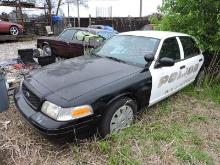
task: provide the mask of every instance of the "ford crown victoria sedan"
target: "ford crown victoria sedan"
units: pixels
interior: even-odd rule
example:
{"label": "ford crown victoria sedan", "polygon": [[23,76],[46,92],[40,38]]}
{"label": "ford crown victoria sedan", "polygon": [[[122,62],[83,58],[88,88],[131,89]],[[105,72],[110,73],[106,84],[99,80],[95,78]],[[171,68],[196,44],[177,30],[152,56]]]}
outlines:
{"label": "ford crown victoria sedan", "polygon": [[95,49],[90,56],[82,56],[67,60],[44,67],[26,77],[14,94],[15,103],[18,110],[22,114],[26,121],[42,133],[48,135],[57,135],[81,133],[94,128],[98,130],[102,137],[110,133],[115,132],[130,126],[134,119],[135,114],[148,107],[153,105],[178,91],[193,82],[199,81],[204,72],[203,69],[204,58],[193,37],[185,34],[171,32],[153,31],[135,31],[122,33],[115,36],[110,39],[103,45]]}

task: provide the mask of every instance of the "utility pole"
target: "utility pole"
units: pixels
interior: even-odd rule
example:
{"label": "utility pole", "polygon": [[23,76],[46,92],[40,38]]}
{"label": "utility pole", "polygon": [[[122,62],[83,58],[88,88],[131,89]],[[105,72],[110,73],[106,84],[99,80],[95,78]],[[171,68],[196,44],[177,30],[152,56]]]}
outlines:
{"label": "utility pole", "polygon": [[[22,9],[20,0],[18,2],[18,6],[20,14],[21,22],[23,27],[24,27],[24,23]],[[17,11],[16,10],[16,12],[17,12]]]}
{"label": "utility pole", "polygon": [[143,0],[140,0],[140,17],[142,17],[142,8]]}
{"label": "utility pole", "polygon": [[79,12],[80,14],[79,9],[79,0],[77,0],[77,7],[78,19],[78,27],[80,27],[80,15]]}
{"label": "utility pole", "polygon": [[68,28],[70,25],[70,19],[69,6],[69,2],[67,2],[68,6]]}

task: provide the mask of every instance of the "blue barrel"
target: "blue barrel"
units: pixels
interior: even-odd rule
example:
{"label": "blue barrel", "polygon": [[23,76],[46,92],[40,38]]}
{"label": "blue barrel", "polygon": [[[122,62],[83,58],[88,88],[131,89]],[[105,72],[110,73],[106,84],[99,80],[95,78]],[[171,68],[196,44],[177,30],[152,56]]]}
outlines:
{"label": "blue barrel", "polygon": [[6,111],[9,107],[8,93],[7,90],[4,76],[1,72],[0,74],[0,112]]}

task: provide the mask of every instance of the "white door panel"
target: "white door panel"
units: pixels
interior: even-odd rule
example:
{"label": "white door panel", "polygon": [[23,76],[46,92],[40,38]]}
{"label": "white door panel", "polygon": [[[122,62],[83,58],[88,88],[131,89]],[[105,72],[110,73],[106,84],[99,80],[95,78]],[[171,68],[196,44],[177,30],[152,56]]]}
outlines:
{"label": "white door panel", "polygon": [[[183,78],[181,77],[182,73],[186,72],[186,65],[184,61],[182,61],[183,57],[183,51],[180,46],[178,38],[174,37],[161,41],[160,48],[160,52],[157,52],[156,57],[156,59],[160,59],[159,58],[168,56],[169,57],[176,57],[177,60],[174,66],[158,68],[155,68],[155,64],[156,62],[154,60],[150,67],[150,71],[152,76],[152,86],[151,95],[149,103],[149,107],[150,106],[156,103],[175,92],[180,88],[185,85],[184,82]],[[171,44],[168,43],[170,42]]]}

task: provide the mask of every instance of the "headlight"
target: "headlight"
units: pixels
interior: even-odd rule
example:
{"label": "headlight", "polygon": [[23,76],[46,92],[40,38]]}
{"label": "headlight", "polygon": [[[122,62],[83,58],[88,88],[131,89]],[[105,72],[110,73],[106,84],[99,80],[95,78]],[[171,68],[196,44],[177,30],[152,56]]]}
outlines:
{"label": "headlight", "polygon": [[50,117],[58,121],[67,121],[76,119],[85,117],[94,114],[92,107],[88,105],[79,106],[77,107],[67,108],[63,108],[56,105],[50,102],[46,101],[45,101],[41,109],[41,111]]}

